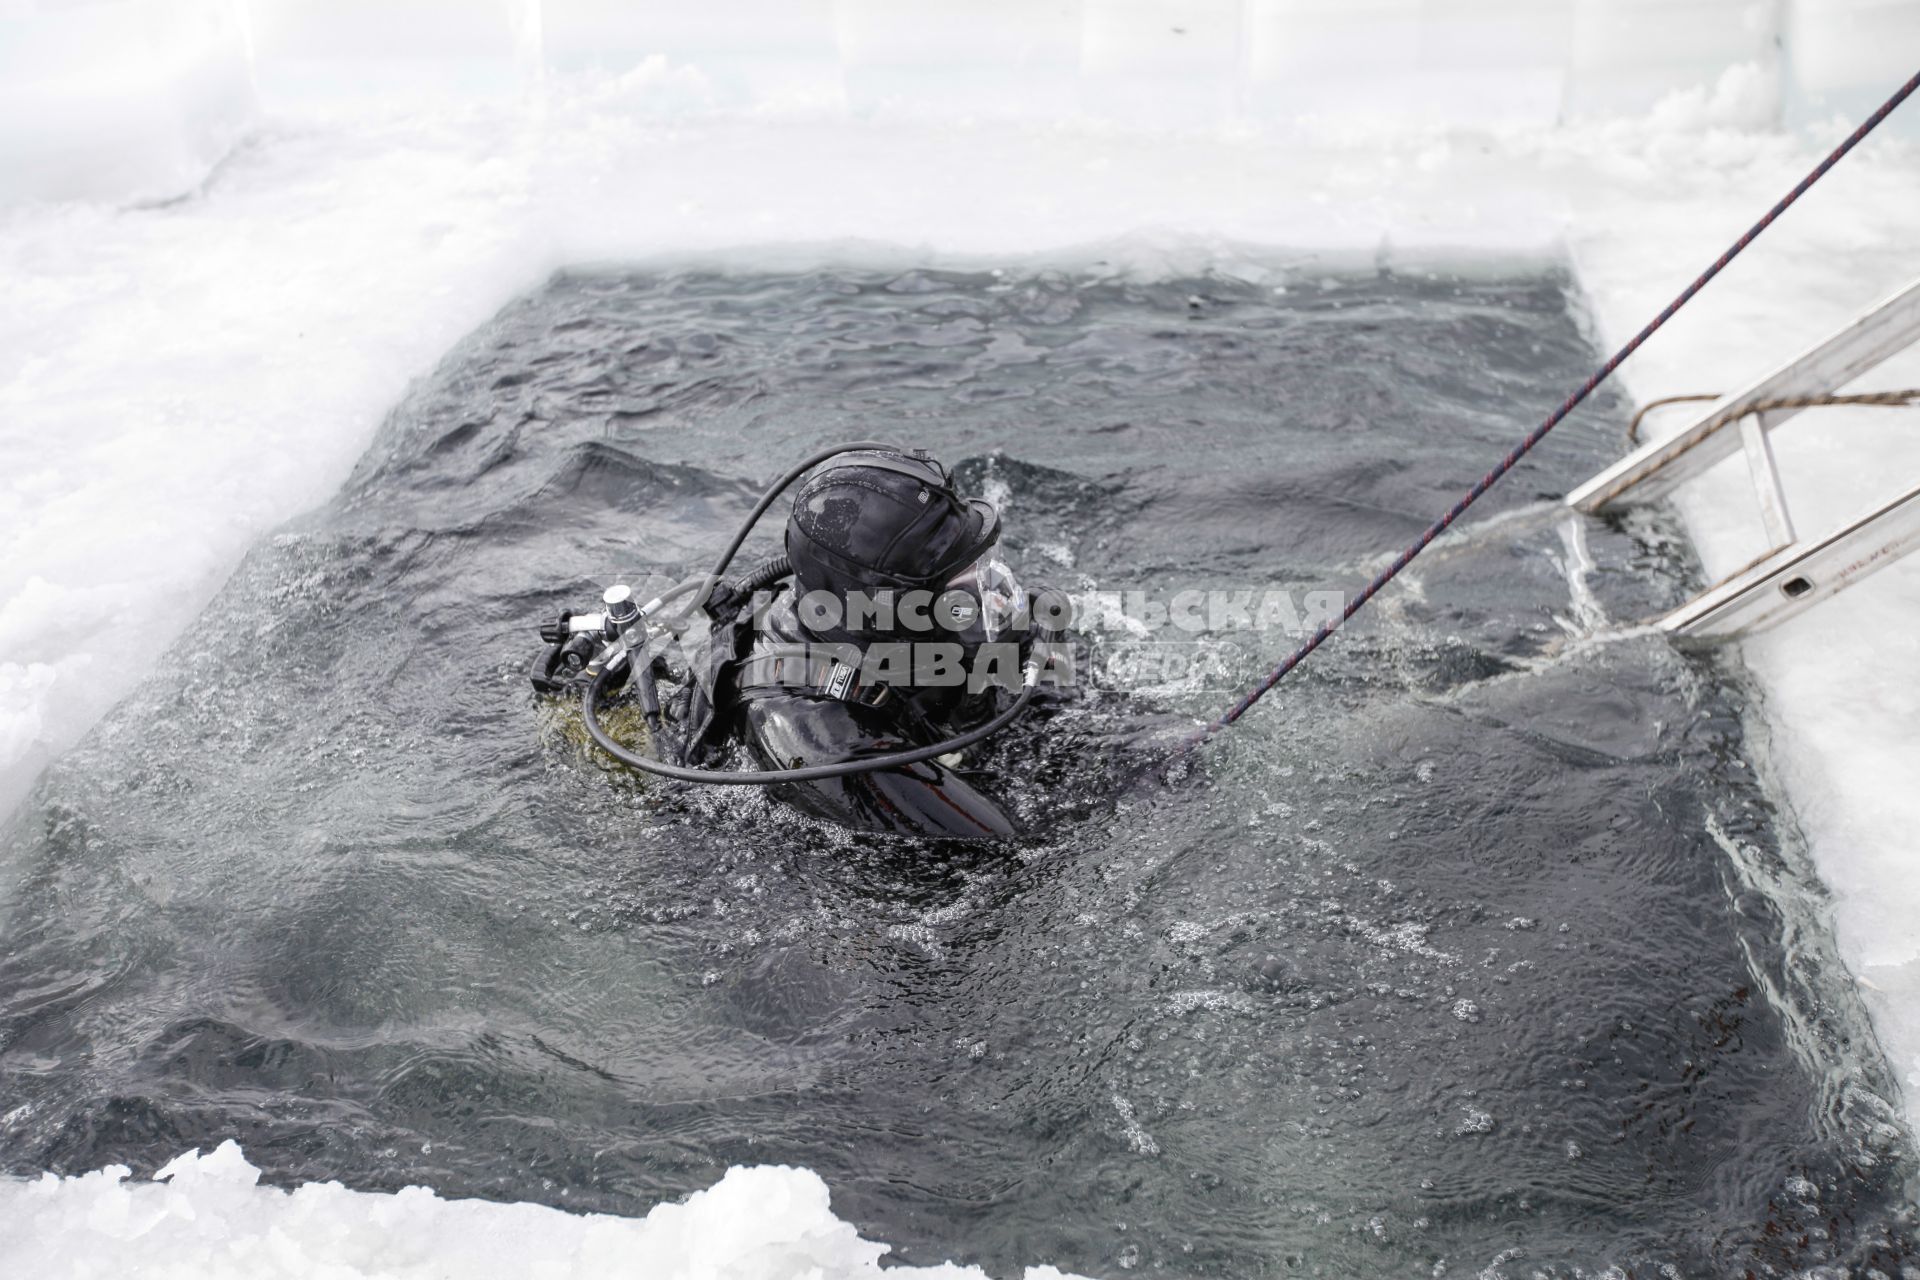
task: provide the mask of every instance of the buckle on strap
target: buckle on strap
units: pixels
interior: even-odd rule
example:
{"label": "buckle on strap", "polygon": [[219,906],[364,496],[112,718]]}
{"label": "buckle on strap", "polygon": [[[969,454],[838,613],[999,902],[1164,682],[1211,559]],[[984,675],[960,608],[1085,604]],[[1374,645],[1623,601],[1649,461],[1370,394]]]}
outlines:
{"label": "buckle on strap", "polygon": [[821,691],[830,697],[847,701],[854,688],[858,674],[853,668],[836,659],[830,663],[825,679],[820,684]]}
{"label": "buckle on strap", "polygon": [[751,654],[742,660],[736,685],[743,691],[764,688],[780,688],[806,691],[837,700],[871,706],[882,705],[889,697],[890,686],[883,684],[864,685],[859,681],[860,668],[836,650],[847,646],[793,644]]}

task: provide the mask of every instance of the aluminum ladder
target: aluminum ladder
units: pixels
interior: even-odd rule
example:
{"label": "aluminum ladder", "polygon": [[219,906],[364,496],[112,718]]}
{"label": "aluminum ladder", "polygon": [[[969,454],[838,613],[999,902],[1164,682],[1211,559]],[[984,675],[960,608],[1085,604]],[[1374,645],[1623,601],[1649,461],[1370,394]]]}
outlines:
{"label": "aluminum ladder", "polygon": [[1653,502],[1737,452],[1744,451],[1770,546],[1762,556],[1663,618],[1659,625],[1677,643],[1706,646],[1748,635],[1793,617],[1920,547],[1920,482],[1886,504],[1865,512],[1816,538],[1796,536],[1768,433],[1802,412],[1800,407],[1774,407],[1755,412],[1752,406],[1831,394],[1920,339],[1920,280],[1916,280],[1815,346],[1740,391],[1717,400],[1690,425],[1664,441],[1644,446],[1569,493],[1566,505],[1587,513]]}

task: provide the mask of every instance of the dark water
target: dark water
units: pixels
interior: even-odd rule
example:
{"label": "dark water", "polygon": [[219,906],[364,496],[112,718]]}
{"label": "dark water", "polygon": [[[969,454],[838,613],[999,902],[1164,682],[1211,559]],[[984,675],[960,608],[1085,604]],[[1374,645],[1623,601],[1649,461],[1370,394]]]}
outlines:
{"label": "dark water", "polygon": [[[1546,501],[1616,453],[1615,407],[1577,417],[1484,505],[1503,518],[1445,544],[1172,786],[1126,782],[1152,737],[1225,699],[1179,687],[1095,694],[993,753],[1003,789],[1036,831],[1012,847],[943,849],[824,832],[739,791],[676,798],[592,761],[523,684],[533,621],[612,578],[701,567],[768,478],[822,441],[877,434],[925,444],[1007,501],[1010,553],[1026,574],[1077,589],[1206,585],[1351,589],[1592,364],[1561,281],[1356,280],[1273,289],[1210,279],[1147,288],[1080,280],[920,274],[564,279],[508,308],[416,387],[340,497],[257,547],[210,611],[134,696],[53,771],[4,835],[5,953],[0,965],[0,1144],[13,1171],[153,1165],[232,1135],[276,1182],[323,1178],[635,1213],[747,1163],[804,1163],[832,1184],[836,1210],[910,1259],[1178,1276],[1491,1274],[1780,1275],[1820,1264],[1897,1273],[1912,1244],[1899,1204],[1912,1168],[1880,1056],[1817,927],[1818,900],[1751,769],[1736,671],[1629,630],[1686,591],[1683,554],[1660,522],[1571,525]],[[1285,651],[1285,637],[1234,632],[1204,643],[1233,686]]]}

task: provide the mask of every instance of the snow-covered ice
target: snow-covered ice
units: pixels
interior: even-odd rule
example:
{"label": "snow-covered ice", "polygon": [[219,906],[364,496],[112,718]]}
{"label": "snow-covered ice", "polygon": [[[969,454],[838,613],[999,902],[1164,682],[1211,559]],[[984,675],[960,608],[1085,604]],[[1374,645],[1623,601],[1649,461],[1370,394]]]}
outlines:
{"label": "snow-covered ice", "polygon": [[[36,1180],[0,1179],[0,1219],[12,1225],[0,1235],[0,1274],[18,1277],[190,1277],[194,1280],[261,1280],[323,1276],[340,1280],[415,1280],[452,1276],[470,1280],[507,1280],[633,1277],[649,1280],[852,1280],[884,1276],[915,1280],[986,1280],[979,1268],[949,1266],[880,1268],[889,1247],[862,1239],[830,1211],[828,1186],[814,1173],[785,1167],[734,1167],[715,1186],[635,1219],[602,1214],[573,1214],[540,1205],[442,1199],[424,1186],[389,1194],[350,1191],[337,1183],[307,1183],[290,1192],[263,1186],[236,1144],[229,1140],[210,1153],[186,1152],[147,1180],[130,1180],[123,1165],[67,1179],[48,1173]],[[1025,1280],[1073,1280],[1044,1265],[1025,1270]]]}
{"label": "snow-covered ice", "polygon": [[[1920,0],[1456,0],[1089,0],[1056,6],[929,0],[908,24],[889,0],[694,6],[531,0],[460,6],[132,0],[63,6],[0,2],[0,739],[0,813],[120,696],[211,597],[252,540],[337,487],[407,383],[502,303],[561,265],[601,261],[799,268],[833,262],[1060,267],[1157,275],[1213,270],[1282,283],[1344,267],[1572,261],[1603,342],[1634,331],[1902,76],[1920,47]],[[879,1250],[830,1217],[824,1185],[804,1170],[734,1170],[713,1190],[636,1222],[320,1186],[289,1194],[258,1188],[236,1150],[178,1162],[169,1185],[88,1178],[1,1185],[9,1274],[169,1265],[185,1275],[241,1273],[423,1274],[459,1257],[462,1274],[595,1274],[645,1258],[647,1275],[871,1274]],[[1767,760],[1832,894],[1835,934],[1909,1096],[1920,1100],[1920,878],[1911,871],[1920,819],[1920,561],[1908,561],[1743,649],[1766,700]],[[1920,104],[1910,104],[1626,367],[1636,397],[1727,389],[1776,362],[1920,272]],[[1920,471],[1920,437],[1911,411],[1831,410],[1804,415],[1776,438],[1799,522],[1814,530]],[[1759,536],[1737,461],[1680,498],[1710,572],[1745,562]],[[1874,375],[1874,386],[1920,386],[1912,355]]]}

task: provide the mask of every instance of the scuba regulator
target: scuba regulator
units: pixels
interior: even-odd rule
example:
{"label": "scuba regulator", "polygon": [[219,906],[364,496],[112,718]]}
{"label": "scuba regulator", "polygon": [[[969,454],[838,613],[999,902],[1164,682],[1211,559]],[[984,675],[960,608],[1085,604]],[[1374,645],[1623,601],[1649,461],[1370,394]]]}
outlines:
{"label": "scuba regulator", "polygon": [[756,591],[794,572],[786,556],[776,557],[735,583],[724,578],[739,550],[767,510],[793,484],[817,466],[845,454],[873,452],[924,460],[888,443],[862,441],[836,445],[813,454],[789,470],[765,491],[710,571],[677,583],[646,603],[635,605],[630,588],[620,584],[606,589],[599,612],[563,611],[554,622],[541,626],[539,634],[548,647],[534,665],[530,679],[539,693],[561,695],[580,690],[583,724],[595,744],[614,759],[648,773],[684,782],[725,785],[773,785],[824,780],[905,767],[961,751],[1002,731],[1027,711],[1039,681],[1042,659],[1037,650],[1023,662],[1019,692],[1009,706],[976,728],[927,746],[811,766],[758,770],[722,770],[678,764],[626,748],[609,736],[598,715],[604,697],[631,681],[654,742],[671,742],[657,687],[665,660],[649,646],[685,628],[695,607],[714,612],[739,605]]}

